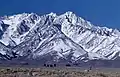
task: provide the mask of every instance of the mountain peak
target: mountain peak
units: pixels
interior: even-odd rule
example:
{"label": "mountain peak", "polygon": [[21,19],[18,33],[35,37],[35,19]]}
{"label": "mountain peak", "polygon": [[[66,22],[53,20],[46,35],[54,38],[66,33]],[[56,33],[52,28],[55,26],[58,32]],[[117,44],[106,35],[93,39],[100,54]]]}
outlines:
{"label": "mountain peak", "polygon": [[55,17],[57,16],[57,14],[52,12],[49,14],[48,15]]}
{"label": "mountain peak", "polygon": [[[7,17],[0,20],[0,46],[4,46],[5,47],[1,47],[0,51],[1,55],[8,55],[16,57],[17,56],[13,54],[17,54],[18,58],[20,56],[24,57],[28,59],[42,59],[43,61],[43,58],[48,59],[48,57],[53,60],[57,61],[61,60],[74,61],[84,60],[89,59],[87,60],[96,59],[102,59],[115,60],[115,59],[120,57],[120,33],[117,29],[113,30],[106,27],[101,27],[91,24],[91,22],[87,21],[73,13],[69,11],[61,15],[57,15],[57,14],[52,12],[49,14],[45,14],[47,15],[40,16],[35,13],[27,13],[19,14],[11,16],[7,16]],[[8,54],[8,48],[10,52]],[[4,54],[1,53],[4,51]]]}
{"label": "mountain peak", "polygon": [[73,14],[75,14],[71,11],[69,11],[65,13],[66,15],[71,16]]}

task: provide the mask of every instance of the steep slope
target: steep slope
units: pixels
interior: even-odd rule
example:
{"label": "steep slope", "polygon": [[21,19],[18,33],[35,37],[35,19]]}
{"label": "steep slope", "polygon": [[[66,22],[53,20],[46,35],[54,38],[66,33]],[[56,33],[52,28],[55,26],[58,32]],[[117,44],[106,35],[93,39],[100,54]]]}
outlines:
{"label": "steep slope", "polygon": [[94,53],[98,55],[106,57],[108,59],[116,59],[114,58],[119,57],[120,47],[119,41],[120,39],[120,32],[117,30],[109,29],[105,27],[100,27],[92,25],[90,22],[86,21],[85,20],[81,18],[76,16],[76,15],[71,12],[68,12],[64,14],[57,17],[54,21],[54,23],[56,23],[60,25],[61,25],[61,30],[66,36],[70,38],[76,43],[83,47],[88,53]]}
{"label": "steep slope", "polygon": [[47,60],[55,61],[59,61],[63,60],[67,61],[71,61],[73,62],[82,60],[85,61],[96,59],[102,59],[114,60],[120,57],[120,32],[116,29],[109,29],[105,27],[101,27],[95,26],[89,22],[75,15],[74,13],[70,12],[65,12],[67,13],[61,15],[57,15],[54,13],[47,14],[42,16],[40,16],[34,13],[29,14],[25,13],[11,16],[1,17],[0,22],[0,46],[1,44],[0,52],[1,58],[8,59],[16,58],[20,58],[21,60],[25,59],[36,60],[36,59],[43,60],[43,58]]}
{"label": "steep slope", "polygon": [[4,45],[5,44],[0,43],[0,60],[11,60],[11,59],[16,57],[16,54],[9,48]]}
{"label": "steep slope", "polygon": [[[18,53],[18,57],[24,57],[24,59],[40,59],[46,55],[48,55],[53,56],[54,59],[53,60],[57,61],[61,58],[68,60],[67,56],[71,55],[71,58],[75,58],[72,60],[77,60],[78,56],[80,60],[80,57],[86,54],[86,51],[81,47],[75,43],[67,37],[60,31],[59,30],[55,25],[54,27],[51,20],[55,17],[54,16],[48,15],[47,16],[43,16],[41,17],[42,19],[35,27],[30,30],[28,34],[24,37],[24,41],[18,45],[13,48],[14,52],[16,52],[17,55]],[[57,55],[55,56],[53,55]]]}
{"label": "steep slope", "polygon": [[[20,14],[11,16],[5,17],[1,20],[0,21],[1,23],[2,21],[1,27],[3,24],[4,27],[1,28],[3,29],[5,27],[5,31],[4,29],[2,32],[1,40],[0,41],[7,46],[7,45],[11,46],[15,46],[19,44],[23,41],[23,38],[27,33],[30,29],[30,28],[35,26],[37,23],[38,21],[39,23],[39,16],[35,15],[37,14],[31,13],[32,14],[22,13],[24,14]],[[13,41],[11,45],[10,41]]]}

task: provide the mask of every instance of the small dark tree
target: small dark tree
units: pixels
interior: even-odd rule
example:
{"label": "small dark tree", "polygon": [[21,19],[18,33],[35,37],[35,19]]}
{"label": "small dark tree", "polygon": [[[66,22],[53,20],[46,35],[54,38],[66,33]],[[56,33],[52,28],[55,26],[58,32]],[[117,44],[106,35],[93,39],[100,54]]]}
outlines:
{"label": "small dark tree", "polygon": [[70,64],[66,64],[67,68],[68,67],[72,66]]}
{"label": "small dark tree", "polygon": [[43,65],[46,67],[46,64]]}
{"label": "small dark tree", "polygon": [[49,67],[49,64],[45,65],[48,67]]}
{"label": "small dark tree", "polygon": [[90,65],[89,70],[92,70],[92,66],[91,67]]}
{"label": "small dark tree", "polygon": [[53,67],[52,63],[51,65],[50,63],[50,67]]}
{"label": "small dark tree", "polygon": [[54,64],[54,67],[56,67],[56,64]]}

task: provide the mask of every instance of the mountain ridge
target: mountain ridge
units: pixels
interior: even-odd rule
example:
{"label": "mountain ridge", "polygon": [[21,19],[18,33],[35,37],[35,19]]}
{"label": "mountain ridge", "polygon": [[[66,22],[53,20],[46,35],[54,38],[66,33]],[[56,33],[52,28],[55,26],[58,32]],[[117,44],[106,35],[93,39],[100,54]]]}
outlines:
{"label": "mountain ridge", "polygon": [[[1,46],[0,50],[1,55],[4,55],[6,59],[10,59],[15,58],[24,57],[24,59],[38,59],[42,60],[42,59],[45,55],[53,57],[51,60],[56,61],[65,60],[74,62],[79,60],[83,61],[87,61],[96,59],[109,60],[114,60],[120,57],[120,43],[119,45],[120,39],[120,32],[116,29],[110,29],[106,27],[103,27],[95,26],[88,21],[85,20],[80,17],[76,16],[74,13],[69,11],[61,15],[57,15],[56,13],[52,13],[40,16],[34,13],[29,14],[27,13],[4,17],[0,20],[0,33],[1,31],[0,38],[0,46]],[[4,47],[1,47],[3,43]],[[5,49],[9,49],[10,50],[5,50]],[[7,26],[7,27],[4,26],[8,25]],[[3,59],[3,57],[0,58]]]}

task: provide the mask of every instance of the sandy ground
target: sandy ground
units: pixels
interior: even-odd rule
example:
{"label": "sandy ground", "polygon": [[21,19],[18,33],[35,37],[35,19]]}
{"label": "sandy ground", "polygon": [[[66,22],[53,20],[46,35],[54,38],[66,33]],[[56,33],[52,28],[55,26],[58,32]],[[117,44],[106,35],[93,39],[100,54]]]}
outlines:
{"label": "sandy ground", "polygon": [[67,67],[55,67],[55,68],[53,67],[49,68],[51,67],[47,68],[46,67],[40,68],[32,68],[14,67],[16,68],[12,67],[0,67],[0,77],[120,77],[120,68],[95,68],[89,71],[87,69],[89,68],[85,68],[69,67],[65,68]]}

